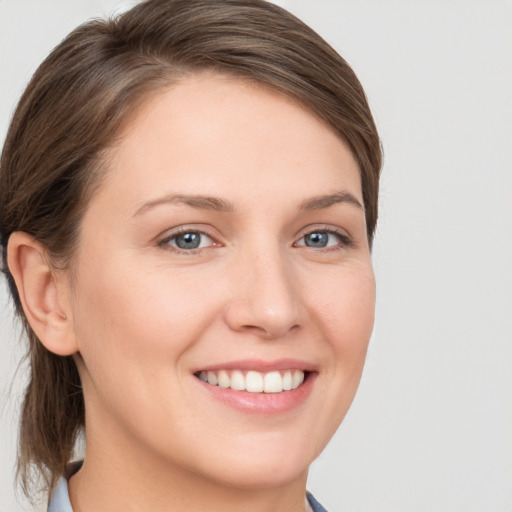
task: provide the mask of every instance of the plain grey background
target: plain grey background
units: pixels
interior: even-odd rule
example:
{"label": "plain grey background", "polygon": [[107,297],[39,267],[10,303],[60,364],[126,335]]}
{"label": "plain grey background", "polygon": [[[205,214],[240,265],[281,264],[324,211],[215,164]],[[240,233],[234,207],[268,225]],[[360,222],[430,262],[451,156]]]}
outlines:
{"label": "plain grey background", "polygon": [[[385,157],[381,191],[380,221],[373,254],[378,288],[376,325],[359,393],[337,435],[311,469],[309,487],[330,511],[392,512],[511,512],[512,506],[512,4],[510,0],[285,0],[277,1],[308,23],[333,45],[353,66],[368,94],[383,141]],[[114,0],[0,0],[0,141],[4,138],[11,112],[28,78],[46,55],[72,28],[89,18],[124,9],[135,2]],[[23,367],[13,381],[22,351],[4,283],[0,284],[0,512],[30,510],[24,501],[16,499],[13,488],[17,414],[24,375]]]}

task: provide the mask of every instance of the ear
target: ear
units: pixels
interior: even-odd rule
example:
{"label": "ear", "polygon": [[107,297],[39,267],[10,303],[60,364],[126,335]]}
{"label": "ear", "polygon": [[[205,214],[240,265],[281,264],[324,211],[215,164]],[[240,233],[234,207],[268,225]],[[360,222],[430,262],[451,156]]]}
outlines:
{"label": "ear", "polygon": [[76,353],[78,349],[72,326],[69,278],[67,272],[55,269],[50,266],[46,248],[29,235],[22,232],[14,232],[9,236],[7,252],[7,261],[8,267],[14,279],[25,315],[31,327],[44,346],[50,351],[58,355],[66,356]]}

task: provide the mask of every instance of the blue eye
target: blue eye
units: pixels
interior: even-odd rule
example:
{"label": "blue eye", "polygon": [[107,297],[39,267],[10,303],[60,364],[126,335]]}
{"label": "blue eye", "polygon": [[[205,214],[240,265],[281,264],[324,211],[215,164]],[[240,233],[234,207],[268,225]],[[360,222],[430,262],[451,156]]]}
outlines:
{"label": "blue eye", "polygon": [[186,251],[189,250],[199,249],[210,246],[214,244],[213,240],[207,234],[197,231],[186,231],[181,233],[175,234],[165,239],[161,243],[161,245],[169,245],[178,249]]}
{"label": "blue eye", "polygon": [[304,240],[306,246],[311,247],[320,248],[327,247],[329,243],[329,234],[324,232],[316,232],[305,235]]}
{"label": "blue eye", "polygon": [[318,230],[305,234],[296,245],[322,249],[332,247],[349,245],[350,241],[348,237],[332,231]]}

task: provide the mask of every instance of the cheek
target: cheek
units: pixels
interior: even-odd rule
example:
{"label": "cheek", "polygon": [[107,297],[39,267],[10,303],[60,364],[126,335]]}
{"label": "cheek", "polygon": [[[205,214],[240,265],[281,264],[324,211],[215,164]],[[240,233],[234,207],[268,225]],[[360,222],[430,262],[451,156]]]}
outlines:
{"label": "cheek", "polygon": [[[220,302],[212,290],[207,295],[200,276],[172,271],[144,272],[132,271],[141,265],[123,265],[119,262],[114,266],[91,270],[88,275],[94,275],[94,279],[83,279],[80,293],[77,297],[75,327],[82,357],[81,372],[89,413],[89,429],[113,418],[138,436],[159,438],[156,432],[141,434],[147,426],[139,423],[133,415],[134,406],[138,409],[141,417],[153,418],[151,425],[169,425],[169,418],[173,417],[173,407],[163,405],[173,403],[177,400],[170,400],[169,395],[179,396],[188,375],[183,372],[183,355],[200,340],[202,334],[218,315],[216,305]],[[175,418],[177,426],[181,420]]]}
{"label": "cheek", "polygon": [[311,296],[311,303],[315,305],[313,309],[318,319],[318,323],[323,329],[324,338],[328,340],[334,350],[345,357],[352,357],[360,358],[361,354],[365,354],[367,345],[373,328],[375,309],[375,283],[373,271],[370,263],[356,265],[351,268],[333,269],[332,273],[326,273],[315,280],[315,284],[308,295]]}
{"label": "cheek", "polygon": [[314,447],[317,454],[321,451],[335,432],[345,416],[357,391],[374,322],[375,300],[375,283],[371,263],[366,263],[334,268],[317,276],[312,286],[308,287],[311,307],[312,321],[321,331],[323,362],[323,371],[317,382],[322,400],[318,405],[317,420],[312,428],[310,439],[318,441]]}
{"label": "cheek", "polygon": [[91,374],[111,372],[111,377],[148,368],[155,374],[160,366],[172,367],[181,353],[194,344],[206,326],[212,323],[217,315],[219,301],[212,289],[206,295],[203,281],[200,273],[158,270],[154,272],[140,272],[141,265],[118,261],[116,265],[84,268],[85,277],[94,275],[93,279],[82,279],[82,285],[77,297],[75,330],[82,355]]}

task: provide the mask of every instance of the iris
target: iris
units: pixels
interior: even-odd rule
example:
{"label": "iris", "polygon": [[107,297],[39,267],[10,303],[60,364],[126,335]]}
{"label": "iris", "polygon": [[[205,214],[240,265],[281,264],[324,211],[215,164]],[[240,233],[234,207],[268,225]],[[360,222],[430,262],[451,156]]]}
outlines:
{"label": "iris", "polygon": [[327,246],[329,241],[329,234],[325,232],[316,232],[308,234],[304,238],[304,242],[306,246],[316,248],[322,248]]}
{"label": "iris", "polygon": [[177,235],[174,238],[176,246],[181,249],[195,249],[199,247],[201,243],[201,234],[197,232],[189,232]]}

